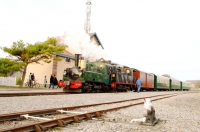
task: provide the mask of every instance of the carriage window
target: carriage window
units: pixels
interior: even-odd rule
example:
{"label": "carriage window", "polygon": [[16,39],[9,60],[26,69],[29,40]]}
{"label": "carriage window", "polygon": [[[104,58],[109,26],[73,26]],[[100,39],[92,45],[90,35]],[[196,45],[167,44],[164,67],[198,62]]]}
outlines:
{"label": "carriage window", "polygon": [[100,69],[101,71],[104,67],[104,65],[100,65]]}
{"label": "carriage window", "polygon": [[66,57],[65,60],[65,62],[70,62],[70,58]]}
{"label": "carriage window", "polygon": [[101,70],[99,69],[96,70],[98,71],[96,72],[101,73]]}

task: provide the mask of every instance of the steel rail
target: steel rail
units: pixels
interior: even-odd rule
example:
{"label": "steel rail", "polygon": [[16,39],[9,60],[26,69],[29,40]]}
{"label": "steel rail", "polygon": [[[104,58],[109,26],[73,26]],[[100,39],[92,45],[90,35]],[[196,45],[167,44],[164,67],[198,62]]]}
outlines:
{"label": "steel rail", "polygon": [[[135,103],[128,105],[118,107],[114,108],[113,108],[102,110],[91,112],[71,116],[59,118],[60,119],[53,119],[49,121],[45,121],[31,124],[18,127],[14,128],[4,129],[0,130],[2,132],[16,132],[27,131],[25,132],[32,131],[41,132],[46,130],[50,127],[54,127],[57,126],[62,127],[66,125],[71,122],[75,122],[79,123],[81,120],[86,119],[92,119],[92,117],[99,117],[103,114],[107,112],[115,111],[121,109],[137,105],[143,104],[145,102],[138,102],[140,103]],[[179,95],[178,94],[176,95],[172,95],[159,98],[153,99],[150,101],[155,101],[171,97],[175,96]]]}

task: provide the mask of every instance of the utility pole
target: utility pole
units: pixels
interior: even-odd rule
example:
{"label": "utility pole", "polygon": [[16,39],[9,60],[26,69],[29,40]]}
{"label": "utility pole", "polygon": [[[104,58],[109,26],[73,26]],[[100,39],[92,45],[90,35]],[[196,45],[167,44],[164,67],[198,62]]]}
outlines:
{"label": "utility pole", "polygon": [[91,29],[90,19],[91,11],[91,6],[92,2],[91,4],[90,0],[87,0],[86,7],[86,19],[84,27],[87,34],[88,33],[89,33]]}

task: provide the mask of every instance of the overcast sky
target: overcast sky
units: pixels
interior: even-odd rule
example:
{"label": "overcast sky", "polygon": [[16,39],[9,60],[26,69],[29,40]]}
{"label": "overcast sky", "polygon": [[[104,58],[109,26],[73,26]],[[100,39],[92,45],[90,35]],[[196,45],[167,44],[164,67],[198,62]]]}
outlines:
{"label": "overcast sky", "polygon": [[[199,59],[200,53],[199,47],[200,41],[200,0],[122,0],[91,0],[92,4],[91,21],[91,32],[96,32],[99,38],[112,61],[142,70],[148,72],[158,74],[156,75],[168,74],[175,78],[183,81],[193,79],[195,80],[200,79],[200,63]],[[63,35],[66,32],[75,31],[80,31],[84,30],[84,24],[86,16],[86,0],[0,0],[0,34],[1,46],[11,46],[14,41],[22,40],[25,42],[34,43],[38,41],[43,41],[48,37]],[[4,56],[2,51],[0,51],[0,57]]]}

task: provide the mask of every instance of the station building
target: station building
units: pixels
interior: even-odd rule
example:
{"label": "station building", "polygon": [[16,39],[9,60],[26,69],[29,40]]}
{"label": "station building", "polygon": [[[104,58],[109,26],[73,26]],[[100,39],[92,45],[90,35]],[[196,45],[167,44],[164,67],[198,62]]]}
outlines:
{"label": "station building", "polygon": [[[33,63],[28,65],[24,82],[25,83],[28,81],[30,72],[31,73],[34,73],[36,81],[40,84],[43,84],[44,82],[44,76],[48,77],[47,78],[47,84],[49,84],[51,74],[56,75],[58,81],[62,79],[63,77],[64,70],[67,68],[71,68],[71,67],[75,66],[75,55],[71,53],[69,48],[67,46],[66,49],[61,53],[54,53],[57,58],[58,56],[61,60],[62,61],[58,61],[53,59],[52,60],[50,63],[40,62],[40,64]],[[88,34],[90,38],[90,42],[88,43],[94,44],[97,46],[99,46],[99,48],[104,49],[104,48],[96,32],[92,33],[88,33]],[[60,36],[56,37],[57,43],[58,44],[63,44],[62,40],[63,40],[64,35],[62,36]],[[16,72],[11,75],[11,76],[16,77],[22,76],[22,72]]]}

